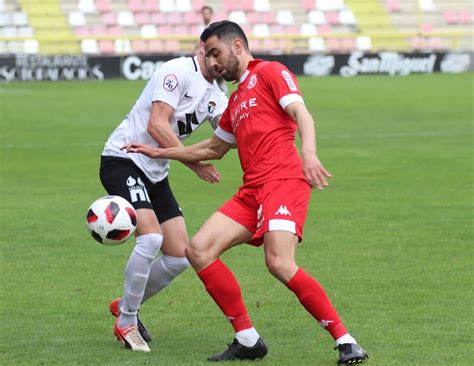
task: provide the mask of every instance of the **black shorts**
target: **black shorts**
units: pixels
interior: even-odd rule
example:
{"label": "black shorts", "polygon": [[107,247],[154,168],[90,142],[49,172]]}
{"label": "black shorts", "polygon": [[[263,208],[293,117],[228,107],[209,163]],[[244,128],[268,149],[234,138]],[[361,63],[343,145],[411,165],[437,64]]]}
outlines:
{"label": "black shorts", "polygon": [[182,212],[173,194],[167,178],[157,183],[152,183],[140,169],[136,166],[132,160],[124,158],[106,156],[102,156],[100,167],[100,179],[108,194],[120,196],[124,198],[132,204],[135,209],[146,208],[153,209],[159,222],[162,223],[174,217],[183,216]]}

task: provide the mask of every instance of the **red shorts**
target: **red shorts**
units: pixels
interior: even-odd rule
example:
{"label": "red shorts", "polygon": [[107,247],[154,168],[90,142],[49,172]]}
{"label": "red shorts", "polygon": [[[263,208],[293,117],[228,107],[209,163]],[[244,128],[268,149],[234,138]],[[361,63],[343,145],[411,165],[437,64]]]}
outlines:
{"label": "red shorts", "polygon": [[266,232],[273,231],[288,231],[296,234],[301,242],[304,223],[306,218],[308,204],[310,199],[311,191],[311,187],[305,180],[299,179],[282,179],[268,182],[256,187],[249,188],[241,187],[237,193],[228,201],[221,206],[218,211],[231,218],[248,229],[253,235],[249,244],[260,246],[263,242],[263,236]]}

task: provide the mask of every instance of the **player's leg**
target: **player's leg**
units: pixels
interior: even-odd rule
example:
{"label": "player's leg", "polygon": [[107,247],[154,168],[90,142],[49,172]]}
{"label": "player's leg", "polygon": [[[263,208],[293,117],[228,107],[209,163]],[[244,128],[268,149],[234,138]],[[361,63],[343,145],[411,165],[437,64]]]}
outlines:
{"label": "player's leg", "polygon": [[336,342],[336,346],[340,352],[340,356],[339,363],[356,363],[363,362],[367,357],[367,353],[360,347],[352,336],[347,331],[338,314],[321,285],[305,271],[297,266],[295,262],[295,251],[298,243],[298,239],[296,235],[290,232],[280,231],[274,231],[265,233],[264,238],[265,260],[270,273],[287,286],[297,297],[300,302],[305,308],[319,323],[322,327],[328,331]]}
{"label": "player's leg", "polygon": [[[254,359],[263,358],[267,352],[266,346],[253,326],[242,298],[240,287],[232,272],[219,258],[222,253],[236,245],[251,240],[252,232],[246,227],[220,212],[216,212],[206,222],[194,237],[186,251],[187,256],[210,295],[230,322],[235,330],[235,338],[233,343],[223,352],[210,357],[209,361],[221,361],[237,359]],[[251,215],[251,220],[255,221],[256,211]]]}
{"label": "player's leg", "polygon": [[184,219],[181,215],[163,222],[161,226],[163,231],[164,240],[161,249],[163,254],[153,262],[143,298],[143,303],[147,300],[158,293],[172,282],[172,280],[189,267],[189,262],[185,256],[185,249],[189,241]]}
{"label": "player's leg", "polygon": [[121,305],[121,312],[118,323],[119,327],[125,327],[137,323],[137,313],[142,302],[151,267],[156,255],[160,249],[163,241],[163,237],[162,232],[154,211],[151,209],[137,209],[137,233],[135,246],[131,254],[125,270],[125,278],[124,293]]}
{"label": "player's leg", "polygon": [[292,290],[306,309],[333,337],[336,340],[345,335],[347,331],[338,315],[321,286],[309,275],[302,269],[297,266],[295,262],[295,250],[298,242],[298,238],[294,233],[283,231],[271,231],[264,234],[264,241],[265,261],[270,273]]}
{"label": "player's leg", "polygon": [[[137,212],[136,244],[131,254],[125,270],[125,277],[124,294],[119,308],[115,313],[118,317],[115,324],[114,332],[118,339],[127,346],[135,350],[150,351],[138,330],[137,323],[137,313],[141,303],[146,283],[152,263],[161,246],[163,238],[159,224],[150,201],[146,185],[151,186],[151,184],[140,170],[130,160],[126,159],[107,157],[103,157],[101,161],[100,178],[105,188],[109,194],[118,195],[130,201]],[[112,310],[112,305],[118,305],[116,300],[108,307]]]}
{"label": "player's leg", "polygon": [[270,273],[287,286],[294,293],[305,308],[319,323],[325,329],[329,332],[336,342],[336,345],[349,344],[341,356],[339,361],[361,362],[367,358],[365,351],[357,345],[355,339],[349,335],[337,312],[333,306],[324,290],[318,282],[302,269],[298,267],[295,261],[295,254],[298,242],[302,235],[303,226],[306,215],[306,210],[309,199],[309,187],[297,181],[290,181],[280,183],[276,182],[267,187],[263,204],[263,212],[266,219],[263,224],[264,236],[264,243],[265,261]]}
{"label": "player's leg", "polygon": [[252,233],[246,227],[238,223],[220,212],[215,212],[201,227],[191,240],[190,244],[186,249],[186,255],[193,267],[198,273],[210,265],[219,258],[221,254],[236,245],[243,243],[251,239]]}
{"label": "player's leg", "polygon": [[149,333],[143,325],[139,322],[137,314],[141,304],[151,267],[156,255],[160,248],[163,240],[160,228],[153,209],[137,209],[137,231],[136,243],[127,263],[125,270],[124,292],[120,304],[120,309],[114,331],[117,339],[133,350],[149,352],[149,348],[144,339],[151,340]]}
{"label": "player's leg", "polygon": [[117,318],[115,333],[120,333],[120,329],[126,329],[136,326],[139,333],[142,339],[147,342],[152,342],[152,336],[146,327],[141,321],[138,316],[138,311],[143,301],[144,291],[154,259],[163,239],[160,227],[156,218],[154,211],[150,209],[137,209],[137,230],[136,243],[127,263],[125,271],[124,291],[123,296],[112,301],[109,305],[109,309],[112,315]]}
{"label": "player's leg", "polygon": [[185,256],[185,249],[189,242],[187,231],[183,214],[169,184],[168,179],[165,179],[153,185],[150,191],[150,198],[154,208],[157,217],[163,231],[164,240],[161,249],[163,255],[158,258],[153,262],[147,284],[143,300],[145,301],[163,289],[177,276],[189,267],[189,263]]}

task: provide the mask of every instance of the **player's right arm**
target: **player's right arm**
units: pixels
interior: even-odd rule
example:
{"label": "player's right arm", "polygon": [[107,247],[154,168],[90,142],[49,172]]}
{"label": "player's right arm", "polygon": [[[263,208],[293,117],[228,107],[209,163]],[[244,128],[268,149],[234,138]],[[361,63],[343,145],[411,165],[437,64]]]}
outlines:
{"label": "player's right arm", "polygon": [[191,163],[201,161],[221,159],[229,150],[233,146],[215,135],[213,137],[195,144],[188,146],[165,148],[155,148],[145,144],[135,143],[129,143],[121,147],[128,153],[140,153],[152,158],[158,158],[176,160],[186,163]]}
{"label": "player's right arm", "polygon": [[[170,120],[175,112],[174,108],[165,102],[159,101],[154,101],[152,104],[147,131],[160,146],[164,148],[175,147],[182,147],[184,146],[171,127]],[[202,179],[210,183],[216,183],[220,181],[220,175],[216,168],[211,164],[204,164],[199,161],[188,162],[182,161],[182,163],[192,170]]]}
{"label": "player's right arm", "polygon": [[[187,69],[183,67],[183,62],[188,62],[190,61],[172,60],[161,67],[153,77],[155,78],[155,86],[151,100],[150,114],[147,129],[148,134],[163,148],[176,147],[184,146],[172,127],[171,123],[174,118],[177,108],[180,104],[188,84],[192,81]],[[211,164],[207,164],[197,161],[192,163],[182,162],[202,179],[211,183],[216,183],[220,181],[220,175],[216,168]]]}
{"label": "player's right arm", "polygon": [[147,131],[160,146],[165,147],[170,147],[183,146],[181,142],[172,129],[170,125],[170,120],[175,112],[175,109],[167,103],[160,101],[154,101],[151,106],[150,117],[148,124]]}

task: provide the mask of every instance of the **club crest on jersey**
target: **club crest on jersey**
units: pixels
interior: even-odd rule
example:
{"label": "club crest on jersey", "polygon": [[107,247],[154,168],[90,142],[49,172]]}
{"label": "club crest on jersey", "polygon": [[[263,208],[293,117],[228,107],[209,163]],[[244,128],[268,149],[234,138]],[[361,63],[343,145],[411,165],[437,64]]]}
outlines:
{"label": "club crest on jersey", "polygon": [[297,91],[297,89],[296,85],[289,72],[285,70],[283,70],[282,73],[282,75],[285,80],[287,84],[289,89],[292,91]]}
{"label": "club crest on jersey", "polygon": [[248,89],[252,89],[256,85],[257,81],[257,75],[252,75],[248,83],[247,87]]}
{"label": "club crest on jersey", "polygon": [[178,85],[178,81],[175,75],[174,74],[170,74],[166,76],[165,77],[163,83],[163,88],[169,91],[173,91]]}
{"label": "club crest on jersey", "polygon": [[209,115],[213,115],[215,111],[216,107],[216,102],[212,101],[209,101],[208,106],[208,113]]}

